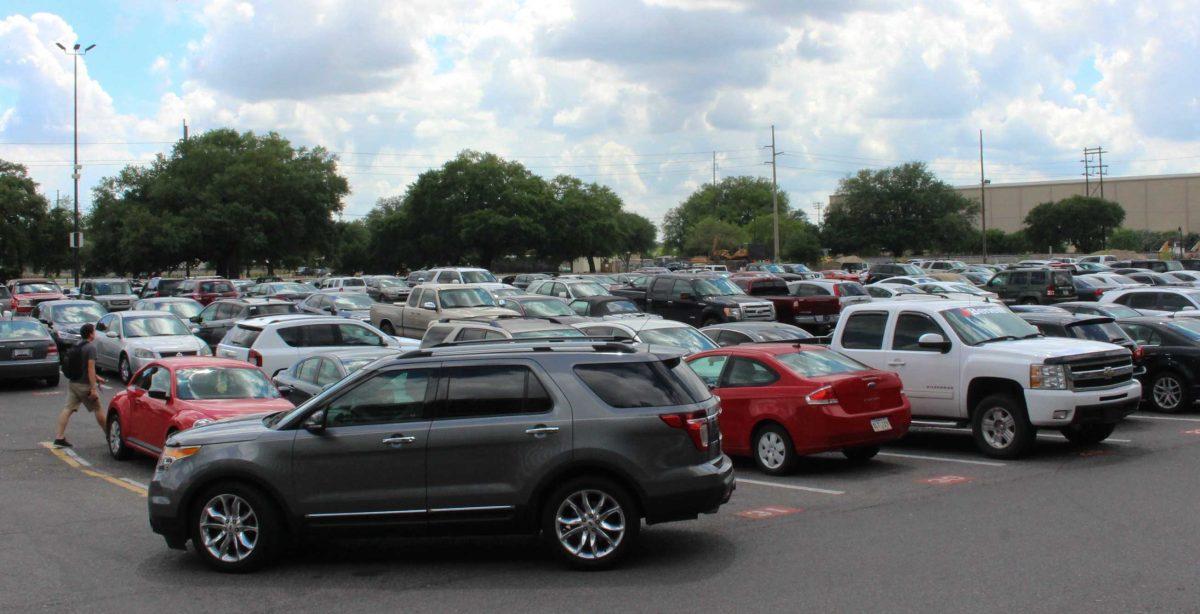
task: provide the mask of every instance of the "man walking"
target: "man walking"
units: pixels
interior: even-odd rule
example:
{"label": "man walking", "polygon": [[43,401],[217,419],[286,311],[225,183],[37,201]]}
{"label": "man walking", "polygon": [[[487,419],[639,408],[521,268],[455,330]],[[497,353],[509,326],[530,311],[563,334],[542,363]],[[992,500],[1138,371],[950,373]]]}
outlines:
{"label": "man walking", "polygon": [[105,415],[100,406],[98,384],[105,381],[96,374],[96,350],[93,342],[95,331],[94,324],[86,323],[80,329],[81,342],[67,351],[63,370],[68,379],[67,403],[58,417],[56,437],[53,443],[59,447],[71,447],[65,436],[68,422],[72,414],[78,410],[80,404],[84,405],[94,416],[101,429],[106,430]]}

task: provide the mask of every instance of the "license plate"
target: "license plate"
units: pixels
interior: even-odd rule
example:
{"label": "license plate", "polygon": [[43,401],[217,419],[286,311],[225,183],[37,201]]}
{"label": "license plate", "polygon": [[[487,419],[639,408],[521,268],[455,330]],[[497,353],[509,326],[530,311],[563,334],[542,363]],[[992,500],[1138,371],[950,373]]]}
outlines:
{"label": "license plate", "polygon": [[879,418],[871,420],[871,425],[874,432],[885,432],[891,430],[892,427],[888,418],[884,417],[883,418]]}
{"label": "license plate", "polygon": [[32,349],[14,349],[12,355],[13,358],[28,358],[32,357]]}

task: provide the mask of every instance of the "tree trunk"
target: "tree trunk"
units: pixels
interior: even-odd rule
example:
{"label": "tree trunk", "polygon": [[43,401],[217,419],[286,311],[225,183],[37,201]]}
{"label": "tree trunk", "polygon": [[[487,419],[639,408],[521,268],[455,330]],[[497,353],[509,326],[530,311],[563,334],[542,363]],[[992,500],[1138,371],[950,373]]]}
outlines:
{"label": "tree trunk", "polygon": [[596,273],[596,269],[595,258],[593,255],[588,255],[589,272]]}

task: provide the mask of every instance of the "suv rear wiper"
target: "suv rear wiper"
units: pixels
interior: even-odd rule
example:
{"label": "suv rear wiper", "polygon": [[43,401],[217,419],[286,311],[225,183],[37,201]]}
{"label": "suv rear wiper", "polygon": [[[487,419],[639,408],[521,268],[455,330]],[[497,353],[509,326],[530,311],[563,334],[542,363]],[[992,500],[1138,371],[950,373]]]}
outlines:
{"label": "suv rear wiper", "polygon": [[975,346],[982,345],[988,343],[1000,341],[1013,340],[1017,340],[1018,338],[1012,335],[1003,335],[1005,336],[996,337],[984,340],[976,343]]}

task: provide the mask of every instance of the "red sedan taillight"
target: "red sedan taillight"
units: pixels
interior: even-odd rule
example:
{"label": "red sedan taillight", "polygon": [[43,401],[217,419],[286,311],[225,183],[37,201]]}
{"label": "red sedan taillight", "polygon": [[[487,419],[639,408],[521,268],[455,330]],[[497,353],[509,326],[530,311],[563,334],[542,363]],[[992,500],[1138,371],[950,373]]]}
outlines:
{"label": "red sedan taillight", "polygon": [[52,355],[57,356],[58,354],[58,350],[57,345],[52,341],[47,348],[47,354],[48,356]]}
{"label": "red sedan taillight", "polygon": [[824,386],[805,396],[806,402],[810,405],[828,405],[837,404],[838,400],[831,386]]}
{"label": "red sedan taillight", "polygon": [[685,430],[696,449],[702,451],[708,449],[709,433],[708,428],[708,418],[705,410],[698,410],[693,412],[664,414],[659,416],[662,421],[670,427]]}

